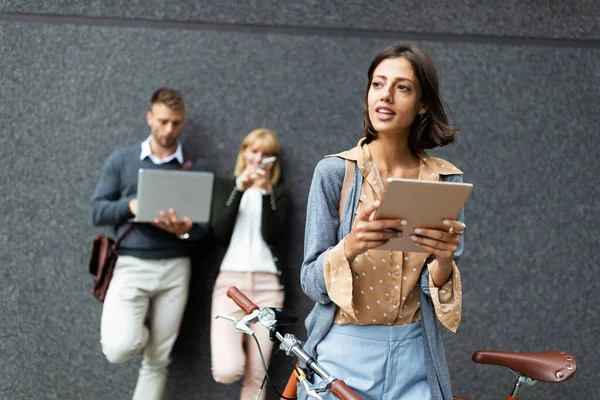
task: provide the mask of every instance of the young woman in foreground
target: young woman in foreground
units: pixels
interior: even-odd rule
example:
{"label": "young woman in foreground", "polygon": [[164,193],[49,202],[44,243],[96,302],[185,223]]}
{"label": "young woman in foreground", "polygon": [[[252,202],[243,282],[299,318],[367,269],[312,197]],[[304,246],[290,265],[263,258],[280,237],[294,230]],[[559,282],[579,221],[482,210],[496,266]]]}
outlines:
{"label": "young woman in foreground", "polygon": [[[461,317],[461,282],[457,264],[463,248],[462,235],[465,229],[462,210],[457,220],[444,220],[445,230],[417,228],[410,232],[405,230],[406,220],[372,219],[373,214],[380,206],[386,180],[391,177],[439,181],[462,182],[462,172],[445,160],[427,155],[424,150],[446,145],[454,140],[456,129],[449,124],[439,94],[437,73],[431,57],[422,48],[415,46],[392,46],[381,51],[373,60],[368,72],[368,84],[363,103],[363,137],[355,148],[320,161],[315,169],[308,202],[304,259],[301,272],[302,289],[317,303],[306,321],[308,339],[304,348],[326,369],[336,377],[342,379],[364,399],[388,400],[429,399],[452,399],[451,386],[438,321],[454,333]],[[374,250],[397,235],[407,235],[427,252],[409,252]],[[341,221],[338,212],[340,193],[345,173],[346,160],[353,161],[354,179]],[[307,398],[300,385],[297,398]]]}

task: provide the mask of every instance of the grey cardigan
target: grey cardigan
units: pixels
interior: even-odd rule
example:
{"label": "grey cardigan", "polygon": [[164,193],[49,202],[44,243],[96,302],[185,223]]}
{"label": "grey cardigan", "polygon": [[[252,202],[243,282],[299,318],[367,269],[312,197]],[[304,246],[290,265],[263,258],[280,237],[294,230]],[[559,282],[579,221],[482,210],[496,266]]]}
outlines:
{"label": "grey cardigan", "polygon": [[[323,260],[327,251],[341,241],[351,230],[355,211],[358,205],[362,186],[363,177],[358,168],[355,168],[354,183],[350,191],[341,223],[339,221],[339,208],[340,195],[345,173],[345,160],[339,157],[333,157],[320,160],[315,169],[308,199],[304,249],[304,259],[301,270],[301,283],[303,291],[316,303],[305,322],[308,337],[303,349],[316,359],[316,346],[327,334],[333,322],[337,307],[329,298],[325,285]],[[423,338],[428,377],[432,400],[452,400],[452,392],[447,364],[441,334],[433,305],[429,296],[429,271],[424,267],[420,282],[420,298]],[[453,182],[462,182],[462,175],[444,175],[441,180]],[[463,249],[462,238],[454,259],[457,264]],[[458,220],[463,221],[464,210],[461,210]]]}

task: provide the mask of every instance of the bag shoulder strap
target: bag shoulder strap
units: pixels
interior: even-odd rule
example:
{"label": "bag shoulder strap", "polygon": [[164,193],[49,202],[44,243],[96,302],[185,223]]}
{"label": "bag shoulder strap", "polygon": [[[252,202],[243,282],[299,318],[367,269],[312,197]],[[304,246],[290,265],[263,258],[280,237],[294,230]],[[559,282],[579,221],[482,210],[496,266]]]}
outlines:
{"label": "bag shoulder strap", "polygon": [[339,217],[339,222],[341,222],[344,215],[344,211],[348,196],[353,184],[355,168],[355,161],[351,160],[345,159],[345,172],[344,179],[341,191],[338,211]]}
{"label": "bag shoulder strap", "polygon": [[179,170],[183,170],[187,171],[191,170],[194,166],[197,159],[197,157],[193,157],[189,159],[184,161],[184,163],[180,165]]}
{"label": "bag shoulder strap", "polygon": [[128,228],[121,234],[115,243],[115,250],[118,249],[121,243],[125,238],[135,227],[136,226],[132,223],[133,224],[129,224]]}

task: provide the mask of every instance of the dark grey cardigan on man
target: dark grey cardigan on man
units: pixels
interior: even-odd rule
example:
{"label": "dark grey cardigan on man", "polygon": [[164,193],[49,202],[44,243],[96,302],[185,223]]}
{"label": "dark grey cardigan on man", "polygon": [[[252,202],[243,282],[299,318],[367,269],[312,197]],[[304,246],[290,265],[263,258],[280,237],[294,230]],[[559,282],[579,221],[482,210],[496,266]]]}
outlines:
{"label": "dark grey cardigan on man", "polygon": [[[164,164],[156,165],[148,158],[140,160],[141,146],[139,144],[116,150],[107,157],[92,199],[92,220],[95,225],[114,225],[114,236],[118,237],[124,232],[132,221],[134,217],[129,208],[129,201],[137,196],[138,173],[139,169],[178,170],[179,164],[176,159]],[[190,253],[190,241],[199,240],[208,232],[208,223],[194,224],[188,241],[181,240],[177,236],[156,227],[148,223],[136,223],[136,227],[125,239],[119,249],[119,254],[132,256],[144,259],[160,259],[165,258],[188,257]],[[197,159],[193,167],[193,171],[209,171],[208,164],[203,159]]]}
{"label": "dark grey cardigan on man", "polygon": [[[316,346],[327,334],[333,322],[337,307],[328,297],[324,277],[324,258],[327,250],[333,247],[351,231],[355,211],[359,202],[363,177],[358,168],[355,169],[354,182],[344,209],[343,220],[339,222],[338,208],[341,190],[345,173],[345,160],[336,156],[321,160],[315,169],[308,200],[305,241],[304,246],[304,260],[301,270],[301,283],[303,291],[317,303],[305,321],[308,337],[303,349],[316,358]],[[427,369],[427,374],[430,387],[432,400],[452,400],[452,392],[442,339],[433,305],[429,296],[429,272],[425,267],[421,276],[421,286],[420,297],[423,339]],[[447,175],[442,177],[443,181],[462,182],[462,175]],[[454,259],[458,263],[463,247],[462,238]],[[298,399],[306,399],[302,385],[299,385]],[[458,219],[462,222],[464,212],[462,210]],[[347,351],[356,351],[354,348]]]}

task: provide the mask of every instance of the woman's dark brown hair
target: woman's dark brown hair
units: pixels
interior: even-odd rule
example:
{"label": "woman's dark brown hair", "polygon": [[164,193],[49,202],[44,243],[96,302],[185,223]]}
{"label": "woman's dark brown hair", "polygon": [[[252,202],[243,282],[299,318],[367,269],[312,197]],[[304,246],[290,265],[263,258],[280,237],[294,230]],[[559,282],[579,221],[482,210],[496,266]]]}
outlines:
{"label": "woman's dark brown hair", "polygon": [[363,130],[367,144],[377,137],[377,133],[370,120],[368,106],[368,95],[376,67],[385,59],[403,57],[407,59],[411,64],[415,75],[418,79],[421,93],[421,100],[427,111],[422,115],[417,115],[411,126],[408,142],[409,148],[415,153],[420,149],[430,149],[440,146],[444,146],[453,142],[458,130],[455,126],[449,124],[445,109],[439,94],[439,88],[437,72],[431,56],[422,48],[414,45],[408,46],[397,45],[385,48],[375,56],[368,70],[368,85],[363,97]]}

